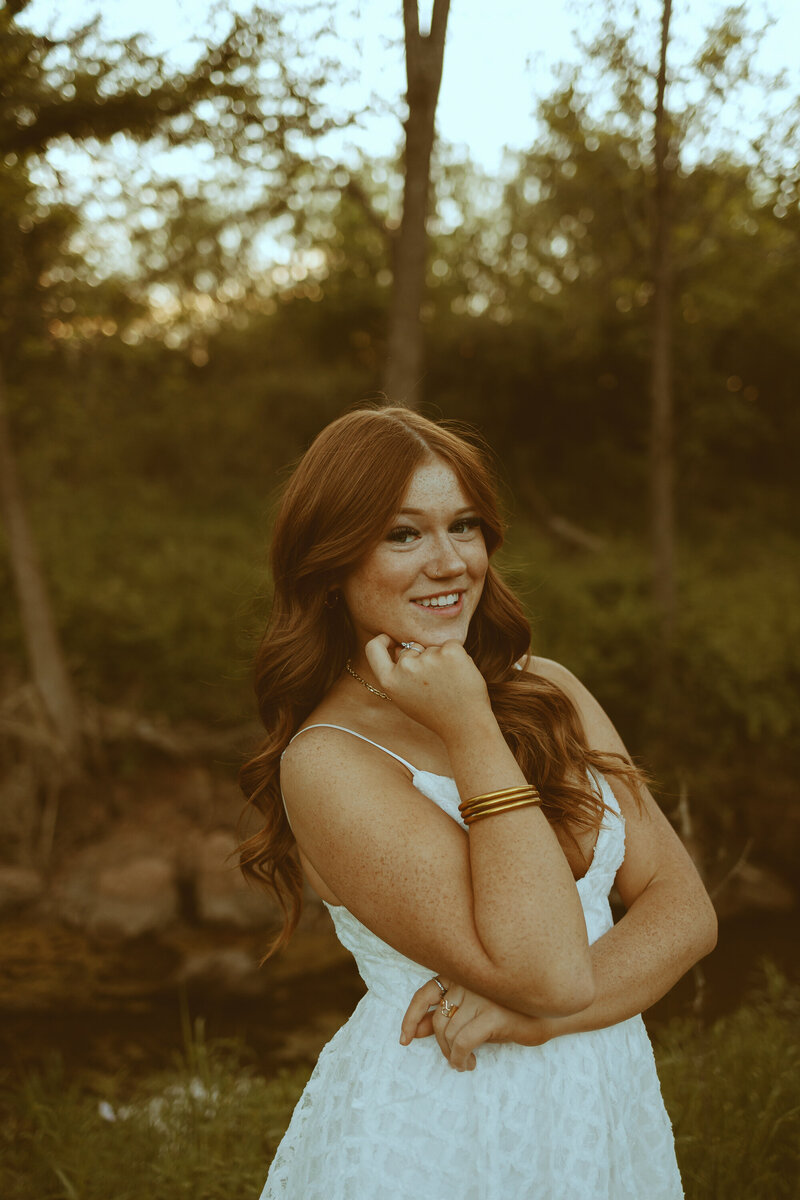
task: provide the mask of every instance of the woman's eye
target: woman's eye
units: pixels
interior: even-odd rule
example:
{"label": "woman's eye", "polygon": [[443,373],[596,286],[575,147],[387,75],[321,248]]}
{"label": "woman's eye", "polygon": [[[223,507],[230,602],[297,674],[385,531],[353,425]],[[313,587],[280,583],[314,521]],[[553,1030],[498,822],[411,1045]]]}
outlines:
{"label": "woman's eye", "polygon": [[[405,526],[403,527],[396,527],[388,533],[387,540],[402,544],[410,544],[421,536],[420,531],[413,527]],[[463,536],[469,534],[481,525],[480,517],[472,516],[458,519],[450,527],[450,532]]]}
{"label": "woman's eye", "polygon": [[419,535],[418,531],[411,527],[397,527],[388,533],[388,540],[404,544],[409,544],[411,540]]}
{"label": "woman's eye", "polygon": [[468,533],[480,526],[480,518],[475,516],[459,519],[452,527],[453,531],[457,533]]}

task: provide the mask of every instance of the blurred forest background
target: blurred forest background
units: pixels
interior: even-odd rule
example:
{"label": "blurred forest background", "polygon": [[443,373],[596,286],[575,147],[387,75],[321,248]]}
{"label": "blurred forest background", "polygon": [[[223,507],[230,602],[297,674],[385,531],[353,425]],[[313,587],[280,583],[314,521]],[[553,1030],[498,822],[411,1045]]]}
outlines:
{"label": "blurred forest background", "polygon": [[[477,425],[495,450],[512,528],[501,559],[531,613],[534,651],[563,661],[590,686],[659,783],[661,799],[704,871],[723,915],[763,913],[747,935],[760,945],[792,909],[799,843],[800,575],[797,463],[800,456],[800,229],[797,96],[761,122],[756,108],[771,86],[752,67],[759,35],[744,4],[719,12],[688,68],[670,71],[669,4],[608,5],[608,18],[540,106],[538,138],[490,175],[459,148],[432,138],[448,6],[436,3],[430,29],[415,29],[416,4],[404,4],[410,91],[397,113],[397,145],[356,163],[330,147],[364,115],[330,99],[355,70],[336,47],[337,5],[259,7],[222,17],[223,34],[180,71],[142,38],[116,40],[94,19],[58,40],[29,25],[26,0],[0,4],[0,455],[4,521],[0,625],[0,904],[4,924],[3,1001],[14,1039],[31,1042],[35,1015],[48,1012],[55,1045],[110,1072],[87,1026],[104,1022],[117,1062],[126,1055],[110,1032],[121,1008],[164,987],[215,989],[265,1010],[265,989],[291,1008],[290,972],[342,969],[313,913],[298,938],[307,951],[252,980],[273,914],[264,901],[238,891],[221,864],[235,843],[236,767],[255,736],[248,666],[270,602],[266,563],[273,498],[290,465],[324,424],[360,400],[390,398]],[[342,1007],[359,989],[345,979]]]}

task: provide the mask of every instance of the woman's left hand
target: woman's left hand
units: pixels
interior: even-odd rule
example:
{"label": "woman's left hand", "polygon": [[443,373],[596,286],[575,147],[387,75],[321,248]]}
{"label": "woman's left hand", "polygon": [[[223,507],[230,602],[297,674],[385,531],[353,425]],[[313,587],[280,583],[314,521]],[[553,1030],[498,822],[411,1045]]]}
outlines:
{"label": "woman's left hand", "polygon": [[[451,984],[447,978],[439,976],[447,991],[445,998],[433,978],[414,993],[401,1025],[401,1043],[408,1045],[413,1039],[434,1035],[443,1054],[452,1067],[460,1071],[474,1069],[476,1064],[475,1050],[485,1043],[511,1042],[527,1045],[541,1045],[554,1035],[548,1019],[525,1016],[478,995],[458,984]],[[441,1003],[444,998],[457,1009],[448,1017],[442,1014]]]}

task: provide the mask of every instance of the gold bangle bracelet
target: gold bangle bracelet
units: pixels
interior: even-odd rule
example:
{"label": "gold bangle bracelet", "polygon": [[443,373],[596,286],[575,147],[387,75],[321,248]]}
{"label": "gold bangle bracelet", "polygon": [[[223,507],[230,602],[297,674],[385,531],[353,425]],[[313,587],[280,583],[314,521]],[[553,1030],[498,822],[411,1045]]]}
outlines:
{"label": "gold bangle bracelet", "polygon": [[482,811],[465,816],[463,819],[468,826],[475,822],[484,818],[521,808],[528,807],[539,807],[541,804],[541,799],[523,799],[502,804],[488,808]]}
{"label": "gold bangle bracelet", "polygon": [[498,802],[508,799],[513,799],[533,793],[537,794],[535,786],[528,784],[506,789],[496,792],[477,795],[460,803],[459,811],[463,812],[477,805],[492,802]]}
{"label": "gold bangle bracelet", "polygon": [[528,797],[520,797],[515,800],[497,802],[477,807],[461,814],[463,820],[468,821],[472,818],[485,814],[491,814],[497,811],[503,810],[506,806],[519,804],[526,805],[538,805],[542,802],[539,797],[530,796]]}
{"label": "gold bangle bracelet", "polygon": [[506,803],[501,806],[489,808],[473,813],[468,814],[462,818],[465,824],[470,824],[472,821],[480,819],[486,816],[490,816],[514,809],[518,807],[539,807],[541,802],[536,800],[522,800]]}
{"label": "gold bangle bracelet", "polygon": [[523,800],[523,802],[516,802],[506,807],[499,809],[490,809],[485,812],[476,812],[475,816],[462,818],[466,827],[472,826],[477,821],[483,821],[487,817],[495,817],[499,816],[505,812],[511,812],[515,809],[537,809],[540,805],[528,800]]}
{"label": "gold bangle bracelet", "polygon": [[538,790],[532,786],[511,790],[502,796],[492,797],[477,796],[459,805],[459,811],[463,815],[474,810],[517,799],[538,798]]}
{"label": "gold bangle bracelet", "polygon": [[468,800],[462,802],[462,806],[476,801],[503,798],[509,796],[510,794],[528,790],[533,785],[526,783],[496,791],[477,795]]}

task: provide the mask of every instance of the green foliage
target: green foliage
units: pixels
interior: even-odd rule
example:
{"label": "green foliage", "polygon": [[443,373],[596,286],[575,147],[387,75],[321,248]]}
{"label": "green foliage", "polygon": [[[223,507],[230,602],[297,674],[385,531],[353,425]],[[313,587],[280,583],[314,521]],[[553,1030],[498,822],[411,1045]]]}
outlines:
{"label": "green foliage", "polygon": [[[25,29],[5,6],[0,54],[18,88],[1,92],[0,135],[9,138],[8,170],[0,180],[0,329],[13,440],[68,659],[82,690],[100,701],[227,724],[249,711],[247,677],[253,638],[266,615],[266,554],[272,497],[291,463],[320,428],[360,398],[377,395],[384,352],[398,175],[383,161],[349,172],[310,152],[311,138],[328,127],[314,57],[299,59],[273,12],[260,9],[257,23],[231,16],[229,39],[201,56],[191,80],[164,79],[164,65],[142,45],[126,60],[91,26],[60,47]],[[793,797],[797,772],[798,612],[796,464],[800,446],[800,408],[797,404],[800,245],[796,179],[776,141],[755,167],[696,148],[674,172],[676,456],[680,573],[676,704],[656,711],[649,690],[655,643],[648,564],[647,380],[652,292],[646,248],[649,197],[647,79],[635,45],[610,34],[591,60],[615,77],[619,111],[601,113],[579,75],[565,81],[542,106],[542,135],[497,184],[440,146],[426,303],[427,393],[433,414],[474,421],[495,449],[520,516],[506,557],[529,600],[536,649],[571,665],[609,708],[634,752],[648,759],[671,791],[688,782],[697,812],[725,842],[758,824],[753,798],[769,786]],[[107,91],[125,136],[205,147],[214,156],[208,190],[154,175],[143,153],[131,180],[101,179],[117,185],[121,226],[133,233],[132,277],[103,275],[94,259],[103,245],[91,220],[31,184],[31,172],[46,141],[71,131],[76,103],[93,104]],[[557,547],[532,526],[533,514],[550,511],[606,540],[605,551],[584,556]],[[259,275],[248,257],[268,219],[288,222],[292,260]],[[26,673],[18,617],[8,605],[0,614],[1,669],[12,680]],[[709,40],[699,71],[714,63],[711,84],[743,43],[739,23]],[[99,141],[110,133],[112,117],[90,111],[84,128]],[[677,165],[693,116],[687,109],[673,130]],[[5,554],[0,553],[0,588],[12,587]]]}
{"label": "green foliage", "polygon": [[[511,456],[522,439],[548,491],[565,479],[574,496],[598,457],[615,470],[615,494],[627,507],[646,482],[631,471],[644,468],[652,297],[648,229],[651,177],[637,135],[618,129],[613,114],[593,115],[590,99],[568,85],[541,106],[546,133],[531,151],[522,155],[491,220],[495,243],[462,238],[459,231],[437,241],[436,251],[448,264],[452,288],[431,293],[457,308],[451,289],[459,284],[461,309],[482,292],[485,312],[479,320],[458,322],[438,308],[429,393],[454,414],[475,396],[475,372],[501,429],[500,453]],[[797,196],[785,180],[766,181],[745,164],[718,156],[675,171],[671,180],[675,290],[673,306],[678,489],[697,505],[738,505],[743,486],[790,480],[800,431],[788,362],[796,362],[797,290],[788,284],[800,268]],[[475,397],[479,420],[487,406]]]}
{"label": "green foliage", "polygon": [[800,1045],[796,1036],[800,1020],[800,994],[773,970],[767,970],[767,984],[762,996],[702,1032],[691,1022],[674,1022],[658,1037],[656,1050],[662,1089],[673,1126],[687,1200],[796,1200],[800,1194]]}
{"label": "green foliage", "polygon": [[[796,648],[800,643],[800,572],[792,541],[778,533],[765,537],[686,545],[681,561],[681,609],[676,651],[682,705],[688,706],[687,734],[702,712],[704,718],[700,744],[708,754],[726,757],[744,742],[751,753],[760,741],[779,742],[798,738],[798,712],[792,701],[800,666]],[[653,654],[649,561],[638,543],[618,539],[593,556],[570,555],[525,526],[512,531],[505,557],[512,578],[527,601],[538,652],[562,661],[602,694],[622,724],[640,741],[646,737],[647,702],[644,695]]]}
{"label": "green foliage", "polygon": [[[263,297],[253,285],[253,254],[273,221],[302,241],[309,207],[299,198],[314,186],[307,151],[319,137],[348,123],[322,101],[322,92],[339,65],[314,50],[324,32],[325,0],[316,5],[321,25],[315,34],[296,31],[287,12],[255,3],[247,13],[216,8],[216,19],[227,18],[227,34],[215,44],[198,43],[196,62],[180,72],[163,55],[152,53],[144,35],[121,40],[106,36],[100,15],[58,40],[25,25],[29,0],[0,5],[0,160],[9,175],[0,185],[0,351],[8,377],[53,349],[52,339],[111,334],[121,325],[131,341],[162,333],[168,311],[172,338],[195,347],[231,313],[227,303],[233,296],[255,308]],[[108,259],[124,260],[119,243],[128,243],[123,305],[120,288],[92,290],[109,279]],[[46,157],[56,146],[72,162],[72,186],[63,186]],[[159,169],[145,167],[132,144],[144,143],[162,159]],[[84,229],[78,227],[78,198],[83,190]],[[188,148],[201,166],[187,175]],[[75,281],[66,295],[58,284]]]}
{"label": "green foliage", "polygon": [[[556,659],[572,669],[606,707],[630,749],[653,773],[670,810],[679,791],[685,787],[708,844],[722,849],[742,845],[747,836],[755,837],[760,853],[792,870],[792,831],[795,815],[793,782],[799,769],[800,723],[796,698],[800,666],[800,570],[793,539],[775,530],[768,536],[738,524],[717,528],[718,538],[684,542],[679,560],[681,605],[675,643],[675,693],[666,708],[658,706],[651,684],[656,646],[649,560],[637,540],[614,539],[595,555],[571,554],[526,526],[513,528],[503,560],[510,578],[524,598],[532,624],[534,653]],[[774,829],[756,798],[772,790],[783,797],[779,828]]]}
{"label": "green foliage", "polygon": [[[287,36],[280,12],[255,4],[248,13],[230,13],[227,35],[216,44],[206,44],[190,70],[179,72],[161,55],[151,53],[143,36],[117,40],[105,37],[99,15],[59,41],[31,30],[20,19],[31,0],[0,8],[0,52],[4,86],[0,99],[0,152],[24,159],[45,150],[56,139],[67,136],[77,143],[91,139],[103,142],[122,132],[141,142],[161,133],[171,145],[210,141],[229,154],[255,139],[240,136],[249,124],[266,123],[264,133],[275,133],[269,148],[293,153],[288,143],[298,136],[312,137],[334,124],[315,98],[324,77],[297,73],[297,44]],[[270,90],[269,77],[280,82]]]}
{"label": "green foliage", "polygon": [[[168,715],[227,723],[249,716],[249,672],[255,636],[265,616],[263,597],[268,588],[266,561],[271,503],[287,463],[360,389],[364,373],[344,363],[339,374],[308,363],[302,372],[293,369],[307,337],[296,314],[284,324],[276,318],[255,343],[230,329],[204,372],[180,354],[154,345],[133,349],[113,339],[63,362],[56,378],[44,367],[9,391],[29,504],[71,666],[81,690],[100,701]],[[0,614],[0,654],[23,670],[21,631],[12,605]],[[0,585],[12,590],[6,555],[0,555]]]}
{"label": "green foliage", "polygon": [[[84,691],[100,700],[183,717],[230,721],[246,710],[251,637],[266,616],[266,561],[271,503],[288,466],[321,426],[369,389],[369,367],[357,357],[369,346],[317,347],[316,326],[329,339],[320,305],[297,301],[264,323],[260,337],[232,330],[212,346],[210,364],[199,370],[177,352],[122,346],[113,340],[65,365],[57,380],[41,369],[34,406],[28,390],[12,389],[25,482],[70,661]],[[636,753],[651,755],[654,731],[665,719],[647,703],[653,642],[648,555],[642,539],[642,474],[610,436],[573,452],[586,474],[555,479],[561,433],[547,430],[543,417],[539,442],[520,438],[505,457],[504,474],[520,512],[513,521],[507,559],[528,602],[538,650],[571,666],[608,706]],[[748,510],[733,496],[730,514],[687,510],[681,554],[681,617],[678,656],[682,724],[675,730],[684,768],[768,753],[787,775],[795,769],[798,620],[800,588],[790,514],[777,487],[754,496]],[[513,438],[499,396],[492,413],[480,405],[481,391],[517,365],[509,352],[510,330],[488,325],[473,332],[474,357],[450,360],[453,385],[463,384],[458,405],[441,404],[446,414],[475,419],[495,446]],[[558,548],[525,518],[534,482],[566,516],[606,536],[606,549],[592,556]],[[9,605],[0,618],[0,650],[21,667],[19,626]],[[775,512],[775,527],[764,533],[764,516]],[[292,368],[305,353],[303,371]]]}
{"label": "green foliage", "polygon": [[[206,1045],[199,1031],[174,1069],[135,1085],[122,1079],[97,1082],[93,1090],[65,1078],[59,1066],[19,1082],[4,1081],[0,1130],[0,1193],[8,1200],[176,1200],[188,1196],[214,1200],[257,1195],[272,1156],[307,1077],[306,1067],[265,1079],[251,1071],[240,1048],[226,1044]],[[665,1101],[673,1123],[677,1152],[688,1200],[797,1200],[800,1165],[800,1056],[796,1036],[800,1007],[800,992],[771,970],[764,993],[707,1029],[688,1019],[674,1022],[656,1035],[655,1048]]]}

